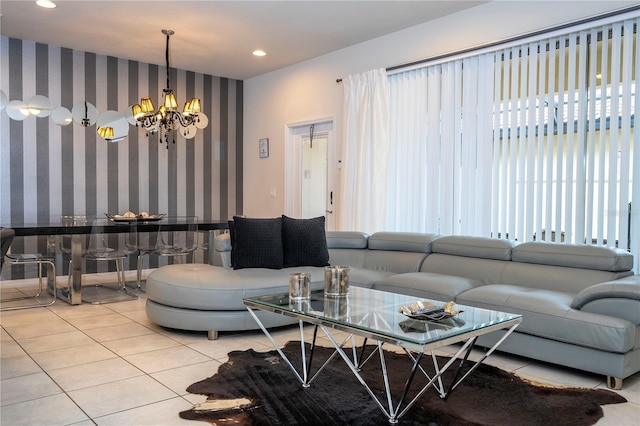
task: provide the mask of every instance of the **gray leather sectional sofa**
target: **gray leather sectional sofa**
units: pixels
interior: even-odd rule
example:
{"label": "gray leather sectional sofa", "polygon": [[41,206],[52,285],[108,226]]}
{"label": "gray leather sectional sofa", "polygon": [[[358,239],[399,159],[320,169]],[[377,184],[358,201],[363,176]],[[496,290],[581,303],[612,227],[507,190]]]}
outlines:
{"label": "gray leather sectional sofa", "polygon": [[[331,265],[350,265],[350,284],[413,295],[418,299],[426,298],[522,314],[523,324],[499,347],[502,351],[607,376],[609,388],[621,388],[623,379],[640,371],[640,275],[633,275],[633,258],[630,253],[616,248],[536,242],[519,243],[508,240],[477,237],[382,232],[371,235],[357,232],[327,232],[327,242]],[[256,329],[257,325],[244,308],[242,297],[288,291],[288,275],[292,272],[311,272],[314,290],[323,288],[323,267],[300,267],[275,270],[259,268],[234,270],[228,267],[231,249],[228,234],[216,238],[216,249],[222,257],[223,266],[196,264],[168,265],[153,271],[147,279],[147,315],[155,323],[171,328],[209,331],[210,338],[216,338],[218,331]],[[267,327],[292,324],[291,318],[264,312],[262,319]],[[490,346],[501,337],[498,332],[482,337],[478,344]]]}

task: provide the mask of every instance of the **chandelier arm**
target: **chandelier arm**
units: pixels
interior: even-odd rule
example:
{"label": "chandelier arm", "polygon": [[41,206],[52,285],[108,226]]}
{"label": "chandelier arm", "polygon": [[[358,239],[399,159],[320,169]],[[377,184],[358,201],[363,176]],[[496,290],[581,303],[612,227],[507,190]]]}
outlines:
{"label": "chandelier arm", "polygon": [[171,114],[171,120],[175,121],[177,120],[180,124],[183,127],[187,127],[192,124],[193,124],[195,120],[195,116],[193,115],[185,116],[182,114],[176,111],[172,111]]}
{"label": "chandelier arm", "polygon": [[142,127],[146,128],[150,128],[156,124],[158,120],[156,116],[154,115],[147,115],[137,122],[141,123]]}

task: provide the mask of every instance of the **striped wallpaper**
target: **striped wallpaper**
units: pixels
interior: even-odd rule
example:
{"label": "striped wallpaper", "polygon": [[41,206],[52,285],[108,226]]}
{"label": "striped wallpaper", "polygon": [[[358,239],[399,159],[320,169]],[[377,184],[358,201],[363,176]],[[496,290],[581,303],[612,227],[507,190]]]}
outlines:
{"label": "striped wallpaper", "polygon": [[[0,112],[0,223],[43,222],[70,214],[93,216],[130,210],[173,215],[195,215],[201,218],[226,220],[234,214],[242,214],[242,138],[243,82],[171,68],[171,85],[179,103],[194,97],[201,98],[203,112],[209,117],[209,126],[190,141],[176,135],[176,144],[159,144],[157,134],[147,138],[144,130],[131,125],[127,139],[117,143],[108,143],[96,135],[96,125],[84,128],[74,123],[65,127],[56,126],[49,118],[29,117],[23,121],[10,120],[4,110]],[[111,109],[123,113],[142,97],[150,97],[158,106],[166,80],[166,67],[53,46],[1,36],[0,87],[11,100],[27,100],[35,95],[48,96],[54,106],[63,106],[71,110],[74,104],[85,101],[94,104],[100,113]],[[46,252],[46,239],[29,238],[14,242],[14,250]]]}

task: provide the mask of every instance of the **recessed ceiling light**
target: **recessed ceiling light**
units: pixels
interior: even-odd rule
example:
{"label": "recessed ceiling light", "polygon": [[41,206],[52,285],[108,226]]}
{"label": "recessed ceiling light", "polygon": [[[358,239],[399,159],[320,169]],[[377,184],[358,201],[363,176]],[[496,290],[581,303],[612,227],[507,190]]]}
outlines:
{"label": "recessed ceiling light", "polygon": [[262,50],[255,50],[252,52],[254,56],[260,56],[258,57],[265,56],[266,56],[266,52]]}
{"label": "recessed ceiling light", "polygon": [[36,3],[39,6],[45,8],[55,8],[56,6],[56,5],[53,1],[47,0],[37,0]]}

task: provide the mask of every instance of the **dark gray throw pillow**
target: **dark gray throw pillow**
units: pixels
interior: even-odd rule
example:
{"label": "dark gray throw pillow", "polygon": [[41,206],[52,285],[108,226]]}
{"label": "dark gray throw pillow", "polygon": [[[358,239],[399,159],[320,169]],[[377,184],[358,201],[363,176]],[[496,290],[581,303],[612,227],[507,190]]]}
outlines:
{"label": "dark gray throw pillow", "polygon": [[232,236],[232,254],[233,269],[254,268],[282,269],[283,265],[282,222],[281,218],[246,218],[234,216]]}
{"label": "dark gray throw pillow", "polygon": [[325,216],[308,219],[295,219],[282,215],[282,236],[284,255],[284,267],[309,266],[316,266],[320,267],[329,265],[329,254],[327,246],[325,228]]}

